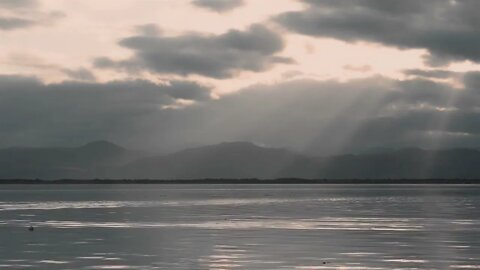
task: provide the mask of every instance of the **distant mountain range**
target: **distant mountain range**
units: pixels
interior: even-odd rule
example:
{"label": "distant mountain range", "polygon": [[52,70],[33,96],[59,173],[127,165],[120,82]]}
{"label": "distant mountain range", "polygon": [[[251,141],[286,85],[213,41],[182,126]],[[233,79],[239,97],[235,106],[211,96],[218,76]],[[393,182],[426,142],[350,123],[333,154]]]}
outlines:
{"label": "distant mountain range", "polygon": [[140,157],[140,153],[128,150],[106,141],[95,141],[80,147],[70,148],[65,147],[43,148],[9,148],[0,150],[0,179],[14,178],[29,179],[58,179],[62,178],[75,179],[83,179],[107,176],[110,171],[114,168],[122,165]]}
{"label": "distant mountain range", "polygon": [[295,176],[312,176],[302,174],[301,167],[312,163],[313,160],[304,156],[283,149],[267,148],[262,147],[246,142],[233,142],[184,150],[170,155],[141,159],[125,165],[118,170],[119,176],[125,176],[128,178],[150,178],[173,179],[216,178],[275,178],[294,175],[289,175],[289,169],[295,168]]}
{"label": "distant mountain range", "polygon": [[426,150],[415,148],[395,150],[376,151],[357,155],[343,155],[328,157],[311,157],[283,149],[262,147],[248,142],[236,142],[193,148],[166,155],[147,157],[145,153],[129,150],[106,141],[96,141],[80,147],[68,148],[9,148],[0,150],[0,179],[91,179],[95,178],[116,179],[227,179],[254,178],[264,179],[281,178],[336,179],[427,179],[480,179],[480,151],[472,149]]}

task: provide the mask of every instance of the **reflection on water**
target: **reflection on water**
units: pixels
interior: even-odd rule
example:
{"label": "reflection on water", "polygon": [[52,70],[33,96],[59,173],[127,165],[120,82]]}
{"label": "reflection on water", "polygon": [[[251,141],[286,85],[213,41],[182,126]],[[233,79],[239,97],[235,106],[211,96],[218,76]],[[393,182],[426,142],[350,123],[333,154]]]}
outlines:
{"label": "reflection on water", "polygon": [[[207,185],[124,186],[120,185],[96,186],[81,185],[77,186],[0,186],[0,269],[235,269],[480,269],[480,186],[375,186],[363,185],[319,186]],[[26,230],[31,224],[36,228],[32,233]]]}

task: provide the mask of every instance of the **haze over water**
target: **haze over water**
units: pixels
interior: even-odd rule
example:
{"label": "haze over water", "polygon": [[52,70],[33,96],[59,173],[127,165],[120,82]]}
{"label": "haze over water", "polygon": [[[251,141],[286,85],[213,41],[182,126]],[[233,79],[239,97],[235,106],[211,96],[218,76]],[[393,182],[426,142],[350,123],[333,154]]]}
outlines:
{"label": "haze over water", "polygon": [[[417,186],[395,185],[163,185],[40,185],[36,186],[6,185],[0,188],[0,269],[480,269],[480,199],[478,186],[428,185]],[[36,229],[32,232],[26,230],[31,223]]]}

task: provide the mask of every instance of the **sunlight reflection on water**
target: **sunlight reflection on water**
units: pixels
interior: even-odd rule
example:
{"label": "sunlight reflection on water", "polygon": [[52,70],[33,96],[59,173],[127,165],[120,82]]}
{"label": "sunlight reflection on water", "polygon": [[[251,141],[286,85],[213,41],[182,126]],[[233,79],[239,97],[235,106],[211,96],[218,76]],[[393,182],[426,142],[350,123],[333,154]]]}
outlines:
{"label": "sunlight reflection on water", "polygon": [[[297,188],[278,186],[263,187],[247,186],[175,187],[152,188],[148,186],[112,186],[102,189],[81,186],[66,188],[11,187],[0,190],[0,269],[235,269],[480,269],[480,205],[479,188],[472,186],[417,187],[393,186],[346,186],[312,186]],[[32,224],[36,230],[30,233],[26,228]]]}
{"label": "sunlight reflection on water", "polygon": [[[228,230],[265,229],[306,230],[366,230],[389,231],[414,231],[425,228],[419,220],[391,219],[381,219],[373,218],[369,219],[363,218],[336,218],[306,219],[302,220],[298,219],[257,219],[257,216],[250,219],[244,220],[239,219],[210,221],[198,223],[172,223],[150,222],[93,222],[71,221],[55,221],[33,222],[27,222],[27,220],[10,220],[0,221],[0,225],[26,226],[28,223],[39,227],[66,228],[187,228]],[[451,223],[458,223],[454,221]]]}
{"label": "sunlight reflection on water", "polygon": [[310,198],[308,199],[217,199],[195,200],[158,201],[86,201],[78,202],[60,201],[38,202],[19,202],[14,204],[0,201],[0,211],[27,210],[44,210],[67,209],[94,209],[98,208],[102,209],[106,208],[145,207],[172,206],[184,207],[193,206],[206,206],[251,205],[293,203],[299,203],[311,201],[322,201],[326,200],[333,201],[347,200],[347,198],[330,198],[326,199],[316,198],[314,199]]}

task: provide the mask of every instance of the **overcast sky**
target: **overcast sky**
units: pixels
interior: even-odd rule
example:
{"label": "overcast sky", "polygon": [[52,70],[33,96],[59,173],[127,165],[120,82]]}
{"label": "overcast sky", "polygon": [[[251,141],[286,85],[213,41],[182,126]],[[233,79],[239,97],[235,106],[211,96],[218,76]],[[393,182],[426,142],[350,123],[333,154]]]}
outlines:
{"label": "overcast sky", "polygon": [[480,146],[480,16],[480,1],[472,0],[161,0],[0,0],[0,147],[25,146],[80,145],[92,140],[105,139],[131,148],[170,151],[187,147],[231,141],[249,141],[262,145],[287,148],[319,155],[364,151],[377,148],[420,147],[435,148]]}

